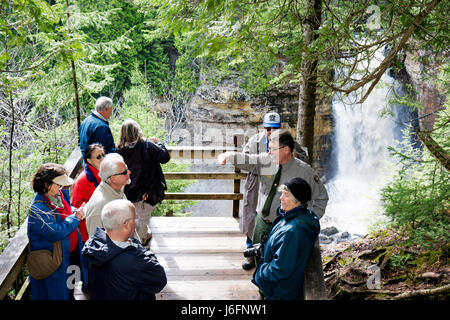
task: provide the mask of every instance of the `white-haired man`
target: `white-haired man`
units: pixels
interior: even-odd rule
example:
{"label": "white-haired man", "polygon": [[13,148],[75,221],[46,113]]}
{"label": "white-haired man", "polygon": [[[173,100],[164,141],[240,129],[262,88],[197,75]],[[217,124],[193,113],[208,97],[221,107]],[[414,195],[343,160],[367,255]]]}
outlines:
{"label": "white-haired man", "polygon": [[135,239],[131,237],[135,230],[135,223],[136,214],[134,205],[128,200],[119,199],[110,202],[102,209],[101,218],[105,229],[96,228],[94,234],[86,243],[82,251],[83,256],[87,263],[90,292],[90,298],[94,300],[155,300],[155,294],[161,291],[168,284],[164,268],[159,264],[155,255],[148,249],[144,247]]}
{"label": "white-haired man", "polygon": [[96,227],[102,228],[103,226],[101,218],[101,213],[105,205],[110,202],[117,199],[126,199],[124,192],[124,187],[131,182],[130,175],[130,171],[126,165],[122,156],[116,153],[110,153],[105,156],[99,167],[99,175],[102,181],[95,190],[87,204],[85,209],[87,230],[90,237],[93,235]]}
{"label": "white-haired man", "polygon": [[80,139],[80,149],[84,160],[84,150],[90,145],[94,143],[100,143],[104,148],[106,154],[116,152],[116,149],[114,141],[109,125],[108,121],[112,113],[113,103],[111,99],[107,97],[101,97],[97,99],[95,106],[95,110],[92,110],[90,115],[82,122],[78,130]]}

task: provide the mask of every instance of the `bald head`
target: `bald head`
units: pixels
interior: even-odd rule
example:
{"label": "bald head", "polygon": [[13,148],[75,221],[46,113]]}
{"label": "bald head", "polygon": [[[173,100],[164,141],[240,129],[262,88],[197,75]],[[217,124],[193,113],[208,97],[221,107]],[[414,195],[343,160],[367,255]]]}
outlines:
{"label": "bald head", "polygon": [[120,229],[124,224],[128,220],[135,220],[135,208],[133,204],[128,200],[121,199],[117,199],[110,202],[105,205],[102,211],[101,216],[102,221],[104,228],[108,231],[112,231]]}

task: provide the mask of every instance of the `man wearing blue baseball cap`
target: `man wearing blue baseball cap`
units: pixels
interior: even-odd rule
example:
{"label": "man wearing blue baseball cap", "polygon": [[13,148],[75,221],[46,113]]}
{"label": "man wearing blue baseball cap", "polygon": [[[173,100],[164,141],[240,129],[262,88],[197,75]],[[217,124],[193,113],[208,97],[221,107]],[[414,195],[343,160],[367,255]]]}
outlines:
{"label": "man wearing blue baseball cap", "polygon": [[265,129],[272,128],[280,128],[281,126],[281,119],[279,114],[275,112],[270,112],[265,114],[263,122],[263,126]]}
{"label": "man wearing blue baseball cap", "polygon": [[[247,248],[252,247],[252,240],[255,221],[256,209],[258,201],[259,188],[260,182],[258,173],[249,172],[244,186],[243,199],[243,213],[239,225],[242,233],[247,236],[246,244]],[[252,154],[267,153],[269,152],[269,137],[273,131],[278,130],[281,126],[281,116],[276,112],[271,111],[265,114],[263,120],[263,125],[264,131],[258,133],[251,137],[243,149],[244,153]],[[297,142],[295,148],[295,156],[302,161],[307,162],[309,157]],[[253,257],[246,257],[242,263],[242,268],[245,270],[249,270],[255,267],[255,262]]]}

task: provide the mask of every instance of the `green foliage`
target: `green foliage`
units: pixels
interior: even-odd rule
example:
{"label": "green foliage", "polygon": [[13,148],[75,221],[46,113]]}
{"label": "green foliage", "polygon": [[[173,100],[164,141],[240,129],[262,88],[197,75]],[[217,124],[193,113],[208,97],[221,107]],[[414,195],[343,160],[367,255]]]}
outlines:
{"label": "green foliage", "polygon": [[[449,213],[450,181],[448,171],[437,162],[426,148],[419,150],[414,148],[409,138],[405,138],[398,149],[390,148],[392,156],[398,161],[396,167],[398,171],[395,175],[393,181],[382,190],[383,204],[386,215],[391,218],[394,225],[401,228],[410,238],[411,242],[427,245],[436,241],[448,241],[450,221]],[[433,136],[436,142],[440,144],[447,154],[450,152],[450,144],[448,137],[450,133],[449,118],[449,103],[447,102],[444,110],[439,113],[439,117],[435,124]]]}
{"label": "green foliage", "polygon": [[[98,35],[105,31],[105,26],[109,25],[119,9],[111,8],[95,11],[83,6],[82,2],[69,1],[69,8],[66,8],[66,0],[59,0],[52,6],[54,14],[61,20],[50,31],[40,32],[35,36],[38,50],[43,55],[48,57],[45,63],[40,66],[36,73],[36,78],[29,90],[29,94],[33,97],[35,105],[40,108],[50,108],[58,110],[59,114],[63,116],[64,120],[74,118],[75,93],[72,62],[76,73],[77,87],[81,108],[81,114],[94,102],[92,95],[100,92],[113,84],[115,80],[112,71],[120,65],[120,61],[100,61],[100,57],[106,56],[110,57],[117,56],[120,51],[129,48],[130,39],[127,38],[127,32],[115,33],[113,39],[98,39]],[[71,18],[66,17],[68,11]],[[96,34],[97,38],[91,35]],[[89,35],[86,30],[90,31]]]}
{"label": "green foliage", "polygon": [[390,260],[391,266],[398,269],[402,269],[406,267],[413,259],[414,258],[412,254],[408,253],[401,253],[391,255]]}
{"label": "green foliage", "polygon": [[[9,199],[9,182],[8,161],[0,161],[0,253],[9,242],[9,236],[16,232],[27,216],[28,207],[32,200],[35,194],[30,183],[35,172],[43,163],[50,162],[62,164],[76,145],[77,141],[73,137],[75,134],[75,127],[73,123],[68,123],[57,126],[49,127],[48,129],[34,128],[31,134],[22,139],[17,139],[12,158],[13,165],[12,178],[13,185],[10,217],[11,227],[9,231],[6,222],[6,216]],[[9,156],[9,151],[7,147],[0,145],[0,157],[7,160]],[[26,123],[15,129],[18,132],[29,132],[30,123]],[[0,125],[0,131],[4,134],[6,129]]]}

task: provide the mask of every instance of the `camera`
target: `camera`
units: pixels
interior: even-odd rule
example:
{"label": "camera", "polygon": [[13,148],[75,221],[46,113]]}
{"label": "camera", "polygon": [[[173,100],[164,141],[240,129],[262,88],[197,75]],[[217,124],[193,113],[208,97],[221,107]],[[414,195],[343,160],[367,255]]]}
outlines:
{"label": "camera", "polygon": [[264,245],[267,239],[267,236],[264,236],[261,240],[261,242],[254,245],[245,250],[244,251],[243,253],[244,257],[254,257],[258,259],[261,259],[264,255]]}

